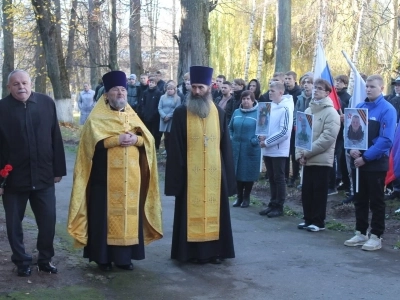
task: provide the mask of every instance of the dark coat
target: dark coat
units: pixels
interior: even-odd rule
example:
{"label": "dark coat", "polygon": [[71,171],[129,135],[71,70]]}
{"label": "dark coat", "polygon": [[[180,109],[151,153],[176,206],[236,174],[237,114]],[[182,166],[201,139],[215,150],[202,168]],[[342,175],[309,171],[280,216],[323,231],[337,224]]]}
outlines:
{"label": "dark coat", "polygon": [[147,123],[154,122],[158,122],[159,120],[158,106],[160,98],[163,94],[156,88],[150,89],[148,88],[143,94],[142,100],[140,103],[140,107],[138,107],[139,114],[143,122]]}
{"label": "dark coat", "polygon": [[57,118],[56,109],[54,101],[46,95],[32,92],[31,96],[25,103],[17,100],[10,95],[0,101],[0,168],[3,168],[5,164],[11,164],[13,168],[7,180],[6,189],[19,192],[42,189],[50,187],[54,184],[54,177],[61,177],[66,175],[66,165],[65,156],[62,138]]}

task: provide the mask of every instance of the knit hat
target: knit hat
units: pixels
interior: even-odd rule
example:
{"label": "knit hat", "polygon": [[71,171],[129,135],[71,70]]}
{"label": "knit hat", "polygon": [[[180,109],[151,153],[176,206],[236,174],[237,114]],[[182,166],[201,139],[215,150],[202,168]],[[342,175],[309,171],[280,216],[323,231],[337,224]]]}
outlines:
{"label": "knit hat", "polygon": [[113,71],[106,73],[102,78],[104,84],[104,88],[105,92],[107,92],[112,88],[116,86],[122,86],[126,88],[127,82],[125,73],[121,71]]}
{"label": "knit hat", "polygon": [[211,85],[212,76],[213,72],[213,68],[208,67],[204,66],[191,66],[190,69],[190,80],[191,84],[203,84],[209,86]]}
{"label": "knit hat", "polygon": [[137,76],[135,74],[131,74],[129,77],[129,79],[133,79],[136,80]]}

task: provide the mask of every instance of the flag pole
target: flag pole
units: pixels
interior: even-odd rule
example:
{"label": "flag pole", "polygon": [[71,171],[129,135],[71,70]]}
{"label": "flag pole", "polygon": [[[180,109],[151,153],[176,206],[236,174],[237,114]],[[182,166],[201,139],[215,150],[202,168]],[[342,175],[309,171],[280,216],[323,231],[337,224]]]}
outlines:
{"label": "flag pole", "polygon": [[356,193],[358,193],[359,189],[359,169],[357,166],[356,171]]}

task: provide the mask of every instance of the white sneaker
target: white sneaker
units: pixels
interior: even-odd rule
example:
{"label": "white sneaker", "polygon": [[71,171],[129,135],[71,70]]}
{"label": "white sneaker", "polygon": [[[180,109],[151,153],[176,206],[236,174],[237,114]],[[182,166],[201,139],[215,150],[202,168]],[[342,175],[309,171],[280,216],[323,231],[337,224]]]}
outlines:
{"label": "white sneaker", "polygon": [[360,231],[356,231],[355,234],[355,236],[350,239],[345,241],[344,244],[346,246],[354,247],[355,246],[361,246],[365,244],[368,240],[368,239],[367,235],[362,235]]}
{"label": "white sneaker", "polygon": [[323,227],[319,227],[315,225],[310,225],[307,227],[304,228],[308,230],[306,231],[312,232],[316,232],[325,230],[325,228]]}
{"label": "white sneaker", "polygon": [[363,245],[361,249],[364,250],[368,251],[372,251],[376,250],[381,249],[382,245],[381,240],[381,238],[378,238],[376,235],[372,234],[371,235],[368,241]]}

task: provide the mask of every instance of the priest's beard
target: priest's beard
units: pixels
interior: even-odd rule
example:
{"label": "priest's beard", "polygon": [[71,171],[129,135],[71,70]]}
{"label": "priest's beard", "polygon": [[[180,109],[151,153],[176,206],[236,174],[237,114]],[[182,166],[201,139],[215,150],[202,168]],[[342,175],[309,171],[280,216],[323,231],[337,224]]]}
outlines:
{"label": "priest's beard", "polygon": [[201,118],[206,118],[208,115],[210,111],[211,99],[211,93],[209,89],[203,96],[197,95],[193,95],[190,91],[187,98],[186,105],[189,111],[194,114],[199,116]]}

